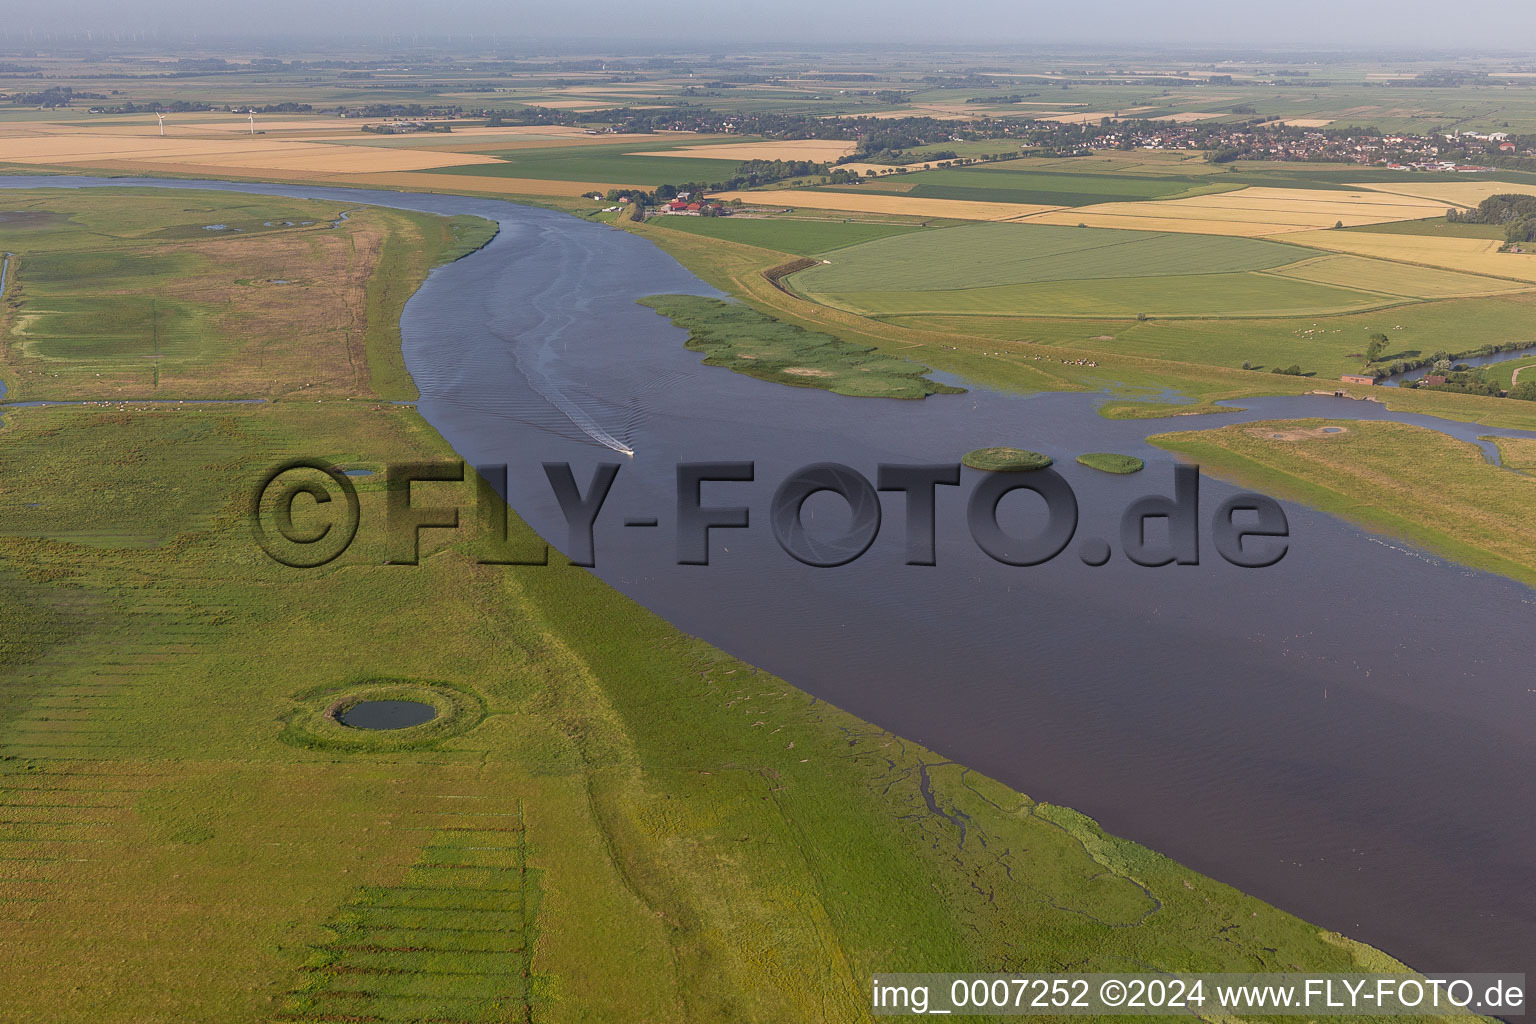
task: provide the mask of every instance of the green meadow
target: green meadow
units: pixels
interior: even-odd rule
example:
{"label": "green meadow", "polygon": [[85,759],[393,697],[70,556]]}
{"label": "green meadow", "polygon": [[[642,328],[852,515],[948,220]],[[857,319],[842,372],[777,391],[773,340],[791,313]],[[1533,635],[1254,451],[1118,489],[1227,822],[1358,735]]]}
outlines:
{"label": "green meadow", "polygon": [[827,294],[879,290],[892,292],[956,290],[1027,283],[1169,275],[1174,276],[1227,273],[1274,268],[1320,255],[1317,250],[1270,240],[1221,236],[1026,224],[988,223],[949,228],[876,240],[843,250],[834,260],[795,274],[791,282],[805,294]]}
{"label": "green meadow", "polygon": [[1401,299],[1259,273],[1135,277],[1016,284],[940,291],[849,291],[823,297],[824,301],[844,309],[876,316],[1004,314],[1021,317],[1132,318],[1142,315],[1162,317],[1274,317],[1323,311],[1340,312],[1388,306]]}
{"label": "green meadow", "polygon": [[1509,295],[1414,302],[1368,312],[1321,313],[1290,317],[1241,319],[1062,320],[1034,319],[1012,316],[901,316],[888,320],[894,326],[926,330],[959,332],[1000,341],[1019,341],[1093,353],[1103,362],[1118,356],[1135,356],[1206,365],[1264,370],[1296,363],[1326,379],[1359,371],[1365,364],[1364,354],[1370,334],[1387,334],[1390,343],[1379,362],[1416,359],[1439,351],[1460,352],[1491,344],[1536,340],[1536,292]]}
{"label": "green meadow", "polygon": [[[886,238],[848,247],[787,279],[800,295],[841,309],[869,316],[1009,315],[1023,318],[1266,317],[1379,308],[1404,301],[1409,283],[1390,293],[1393,275],[1424,276],[1436,273],[1377,261],[1360,261],[1383,270],[1374,278],[1356,271],[1368,288],[1347,287],[1325,275],[1293,277],[1278,269],[1323,257],[1319,251],[1278,241],[1223,236],[1005,223],[969,225]],[[1478,286],[1483,280],[1466,275],[1446,275]]]}
{"label": "green meadow", "polygon": [[1025,161],[1006,161],[995,164],[917,171],[877,179],[853,188],[836,188],[832,190],[903,194],[911,197],[1069,206],[1083,206],[1107,202],[1178,198],[1231,190],[1242,186],[1203,175],[1116,175],[1089,173],[1050,173],[1016,167]]}
{"label": "green meadow", "polygon": [[863,243],[920,230],[919,224],[888,223],[854,220],[769,218],[734,214],[727,217],[663,216],[655,218],[653,222],[663,228],[750,245],[793,255],[813,256]]}

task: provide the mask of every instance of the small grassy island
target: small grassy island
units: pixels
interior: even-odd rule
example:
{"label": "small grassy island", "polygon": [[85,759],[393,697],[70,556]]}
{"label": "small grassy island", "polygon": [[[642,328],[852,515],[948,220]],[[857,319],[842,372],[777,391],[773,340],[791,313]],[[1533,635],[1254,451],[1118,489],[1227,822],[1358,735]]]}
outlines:
{"label": "small grassy island", "polygon": [[1146,464],[1137,457],[1114,453],[1086,453],[1077,457],[1076,461],[1085,466],[1108,473],[1119,474],[1131,474],[1141,471]]}
{"label": "small grassy island", "polygon": [[932,394],[954,394],[964,390],[927,380],[928,367],[879,353],[873,347],[854,344],[768,316],[744,304],[691,295],[654,295],[638,300],[690,332],[687,348],[705,354],[705,362],[773,382],[824,389],[847,396],[920,399]]}
{"label": "small grassy island", "polygon": [[1054,463],[1050,456],[1027,450],[1009,447],[986,447],[970,451],[962,459],[963,464],[974,469],[998,472],[1025,472],[1046,469]]}

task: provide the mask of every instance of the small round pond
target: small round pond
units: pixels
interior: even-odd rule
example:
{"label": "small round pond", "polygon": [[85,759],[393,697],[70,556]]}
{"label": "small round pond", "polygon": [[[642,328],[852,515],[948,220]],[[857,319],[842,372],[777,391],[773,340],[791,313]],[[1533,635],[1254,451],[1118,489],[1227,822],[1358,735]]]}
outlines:
{"label": "small round pond", "polygon": [[433,706],[423,702],[404,700],[366,700],[353,705],[340,714],[336,720],[348,727],[372,730],[389,730],[402,729],[423,724],[435,718],[437,713]]}

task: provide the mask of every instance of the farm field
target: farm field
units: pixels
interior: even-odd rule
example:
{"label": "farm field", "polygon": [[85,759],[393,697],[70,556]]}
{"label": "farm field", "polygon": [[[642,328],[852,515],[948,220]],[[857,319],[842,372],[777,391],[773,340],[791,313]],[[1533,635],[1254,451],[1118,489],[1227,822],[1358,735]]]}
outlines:
{"label": "farm field", "polygon": [[160,137],[153,128],[138,128],[129,133],[30,134],[11,129],[0,130],[0,159],[14,164],[146,167],[151,168],[187,165],[236,173],[246,170],[263,170],[336,174],[430,169],[459,164],[482,164],[487,158],[476,155],[327,145],[319,142],[289,141],[232,133],[220,138]]}
{"label": "farm field", "polygon": [[662,228],[746,244],[789,254],[807,256],[824,253],[862,243],[921,230],[918,224],[889,223],[825,219],[792,219],[783,217],[771,218],[736,215],[728,217],[665,216],[654,218],[651,222]]}
{"label": "farm field", "polygon": [[712,193],[713,197],[726,202],[736,199],[750,205],[844,211],[851,212],[981,221],[1008,220],[1040,213],[1052,208],[1033,204],[1000,202],[975,202],[959,200],[911,198],[906,196],[839,192],[827,189],[790,189],[763,191],[729,191]]}
{"label": "farm field", "polygon": [[1044,223],[1069,223],[1073,217],[1096,219],[1102,227],[1106,219],[1119,222],[1113,226],[1135,227],[1137,219],[1146,218],[1162,224],[1188,222],[1193,230],[1221,233],[1247,234],[1261,224],[1269,234],[1327,227],[1340,223],[1350,226],[1443,215],[1447,207],[1443,202],[1379,192],[1259,187],[1248,187],[1239,190],[1174,200],[1101,204],[1070,211],[1058,211],[1035,218]]}
{"label": "farm field", "polygon": [[1200,194],[1242,187],[1197,175],[1120,175],[1077,173],[1054,173],[1014,168],[1019,161],[1009,161],[993,165],[911,172],[874,180],[857,186],[856,191],[900,194],[914,197],[992,202],[1025,202],[1046,205],[1076,207],[1112,202]]}
{"label": "farm field", "polygon": [[[451,450],[398,395],[398,309],[429,268],[484,241],[487,226],[359,209],[337,230],[373,261],[360,268],[301,231],[238,232],[209,245],[200,226],[302,214],[310,204],[228,194],[145,194],[7,193],[7,246],[18,255],[9,318],[61,294],[175,294],[178,280],[308,281],[311,302],[375,332],[365,345],[279,346],[288,325],[244,318],[186,338],[177,396],[264,385],[262,404],[150,405],[124,396],[138,352],[125,338],[86,354],[70,317],[40,317],[0,364],[11,398],[101,398],[100,404],[0,409],[0,772],[6,937],[8,1013],[61,1024],[193,1019],[235,1021],[367,1019],[749,1021],[866,1019],[864,981],[872,971],[1010,964],[1021,941],[1037,955],[1105,969],[1123,962],[1233,970],[1273,964],[1342,972],[1397,964],[1101,831],[1082,814],[1038,802],[864,723],[677,631],[579,569],[479,565],[469,538],[427,534],[418,566],[389,566],[383,533],[365,529],[352,549],[322,570],[287,570],[254,549],[245,515],[252,478],[292,456],[380,472],[387,463],[451,458]],[[428,742],[323,730],[329,702],[382,678],[456,708]],[[388,488],[382,477],[356,478],[364,524],[382,521]],[[514,515],[510,541],[523,550],[541,543]],[[231,375],[254,352],[264,378]],[[986,844],[958,842],[959,822]]]}
{"label": "farm field", "polygon": [[1429,299],[1501,294],[1531,290],[1530,286],[1505,280],[1415,266],[1383,259],[1370,259],[1353,256],[1326,256],[1273,270],[1273,274],[1290,278],[1406,297]]}
{"label": "farm field", "polygon": [[1349,231],[1377,234],[1396,234],[1495,239],[1504,240],[1504,229],[1498,225],[1482,224],[1449,221],[1444,216],[1382,223],[1343,229]]}
{"label": "farm field", "polygon": [[1398,261],[1521,281],[1536,282],[1536,256],[1528,254],[1500,253],[1501,240],[1468,237],[1391,234],[1377,234],[1367,231],[1309,231],[1286,235],[1287,240],[1317,248]]}
{"label": "farm field", "polygon": [[854,142],[809,139],[799,140],[712,143],[676,146],[670,149],[634,152],[634,156],[657,156],[745,161],[752,160],[786,160],[831,163],[840,157],[851,154],[855,148]]}
{"label": "farm field", "polygon": [[1391,298],[1262,273],[1229,273],[1055,281],[950,290],[898,291],[852,291],[817,297],[833,306],[866,315],[979,314],[1005,313],[1021,317],[1133,318],[1143,315],[1165,317],[1267,317],[1367,309],[1390,304]]}
{"label": "farm field", "polygon": [[[641,186],[702,180],[720,180],[732,176],[744,157],[708,158],[696,150],[680,156],[662,155],[666,151],[657,138],[650,137],[643,140],[624,144],[581,144],[564,147],[527,149],[483,150],[480,164],[473,167],[468,159],[459,162],[465,174],[535,179],[584,181],[612,181]],[[452,165],[432,169],[433,173],[458,173]],[[728,150],[736,148],[735,144],[725,143]],[[676,149],[689,144],[678,143]]]}
{"label": "farm field", "polygon": [[835,260],[794,275],[795,285],[810,292],[825,293],[881,288],[888,291],[948,289],[1083,278],[1114,278],[1152,274],[1183,275],[1269,269],[1317,256],[1317,251],[1274,241],[1012,223],[963,226],[874,241],[843,251]]}
{"label": "farm field", "polygon": [[1134,318],[1138,316],[1259,318],[1359,311],[1424,299],[1503,294],[1530,289],[1521,283],[1353,256],[1326,256],[1315,250],[1262,239],[1049,226],[1029,222],[958,227],[897,236],[851,246],[787,279],[800,295],[851,312],[875,316],[945,315],[949,314]]}
{"label": "farm field", "polygon": [[1413,180],[1392,182],[1372,182],[1358,186],[1405,196],[1415,197],[1472,208],[1490,196],[1502,194],[1536,195],[1536,184],[1519,181],[1487,181],[1420,182]]}

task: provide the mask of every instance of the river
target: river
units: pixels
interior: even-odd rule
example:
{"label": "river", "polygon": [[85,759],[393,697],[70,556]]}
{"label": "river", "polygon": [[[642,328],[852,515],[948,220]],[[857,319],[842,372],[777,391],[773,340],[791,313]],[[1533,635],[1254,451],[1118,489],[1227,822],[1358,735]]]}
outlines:
{"label": "river", "polygon": [[[853,398],[766,383],[701,364],[677,328],[633,300],[659,292],[715,293],[646,240],[609,227],[497,200],[296,186],[23,177],[0,179],[5,187],[124,185],[207,187],[492,217],[503,230],[485,250],[434,272],[404,310],[405,360],[422,393],[419,411],[473,464],[509,463],[508,501],[542,534],[560,544],[566,531],[539,463],[570,460],[583,489],[597,462],[623,464],[596,531],[597,574],[672,622],[822,698],[1043,799],[1074,806],[1121,833],[1319,924],[1376,945],[1426,971],[1536,969],[1536,699],[1528,636],[1536,595],[1523,585],[1449,562],[1290,503],[1290,553],[1271,569],[1237,569],[1218,558],[1203,526],[1200,565],[1144,568],[1117,556],[1094,569],[1071,548],[1047,565],[1011,568],[982,555],[964,528],[965,500],[978,474],[938,491],[937,566],[905,566],[901,495],[886,495],[881,536],[861,559],[835,570],[795,563],[774,541],[766,513],[775,486],[807,462],[844,462],[873,480],[878,463],[954,462],[971,447],[1010,443],[1054,455],[1082,510],[1077,537],[1117,540],[1120,511],[1144,493],[1171,493],[1174,458],[1144,442],[1146,435],[1260,419],[1307,416],[1416,422],[1463,438],[1518,433],[1389,412],[1378,404],[1322,396],[1245,400],[1242,413],[1145,421],[1107,421],[1094,411],[1102,395],[971,392],[913,402]],[[677,566],[673,529],[675,462],[755,460],[755,482],[707,484],[705,503],[751,507],[751,528],[715,531],[710,566]],[[1117,478],[1072,464],[1085,451],[1121,451],[1147,460],[1146,472]],[[1204,478],[1199,499],[1203,521],[1235,488]],[[1007,499],[1003,521],[1021,532],[1032,511],[1021,498]],[[847,515],[825,494],[806,505],[828,525]],[[659,529],[625,528],[629,516],[657,516]]]}

